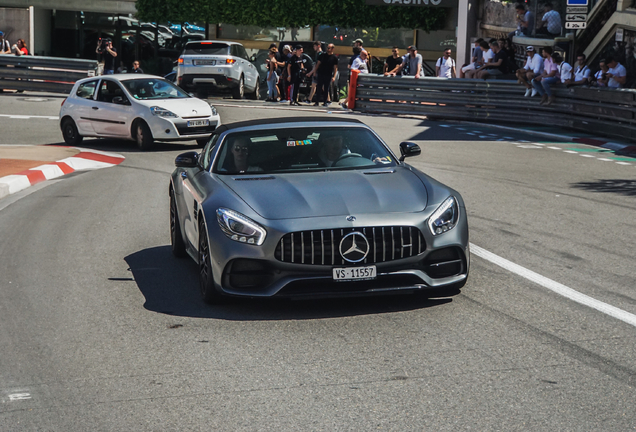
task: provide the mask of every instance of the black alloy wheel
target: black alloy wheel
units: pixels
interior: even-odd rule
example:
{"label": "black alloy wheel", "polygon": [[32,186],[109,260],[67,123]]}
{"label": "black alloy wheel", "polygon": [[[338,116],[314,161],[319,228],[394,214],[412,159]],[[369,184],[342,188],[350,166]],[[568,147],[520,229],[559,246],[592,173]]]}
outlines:
{"label": "black alloy wheel", "polygon": [[233,98],[236,99],[242,99],[244,96],[244,79],[242,75],[241,76],[238,85],[233,90]]}
{"label": "black alloy wheel", "polygon": [[[208,236],[207,231],[203,222],[200,222],[199,227],[199,249],[198,253],[199,263],[199,280],[202,299],[209,304],[217,304],[222,303],[223,298],[219,292],[215,289],[212,269]],[[200,215],[201,219],[204,216]]]}
{"label": "black alloy wheel", "polygon": [[73,146],[78,145],[82,142],[83,138],[79,133],[76,126],[74,120],[68,118],[63,121],[62,126],[62,131],[64,140],[66,144]]}
{"label": "black alloy wheel", "polygon": [[133,128],[134,132],[134,136],[137,143],[139,149],[143,151],[148,150],[153,145],[154,141],[151,131],[147,124],[142,120],[137,120]]}
{"label": "black alloy wheel", "polygon": [[250,99],[255,100],[261,99],[260,98],[260,84],[259,82],[260,78],[257,78],[257,81],[255,87],[254,92],[250,94]]}
{"label": "black alloy wheel", "polygon": [[174,256],[180,258],[187,256],[186,250],[185,243],[183,239],[182,233],[179,221],[175,198],[173,189],[170,192],[170,223],[171,245],[171,249]]}

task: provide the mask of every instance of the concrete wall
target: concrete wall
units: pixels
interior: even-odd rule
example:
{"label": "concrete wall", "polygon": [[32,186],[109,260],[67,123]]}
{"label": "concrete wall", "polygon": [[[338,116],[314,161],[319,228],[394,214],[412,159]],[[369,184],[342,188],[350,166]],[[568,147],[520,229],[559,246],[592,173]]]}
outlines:
{"label": "concrete wall", "polygon": [[30,45],[30,41],[29,8],[0,8],[0,30],[5,33],[5,37],[10,43],[12,45],[19,39],[24,39],[28,48]]}

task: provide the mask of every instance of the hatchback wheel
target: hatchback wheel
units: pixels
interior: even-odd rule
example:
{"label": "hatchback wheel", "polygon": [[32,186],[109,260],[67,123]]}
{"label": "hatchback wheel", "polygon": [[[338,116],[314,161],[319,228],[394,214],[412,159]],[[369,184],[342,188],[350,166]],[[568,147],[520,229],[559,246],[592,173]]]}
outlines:
{"label": "hatchback wheel", "polygon": [[74,145],[78,145],[82,142],[83,138],[79,133],[75,124],[73,120],[68,118],[63,121],[62,126],[62,131],[64,140],[66,144],[74,146]]}
{"label": "hatchback wheel", "polygon": [[154,140],[150,129],[146,123],[142,120],[138,120],[133,128],[134,134],[135,139],[140,150],[148,150],[153,144]]}

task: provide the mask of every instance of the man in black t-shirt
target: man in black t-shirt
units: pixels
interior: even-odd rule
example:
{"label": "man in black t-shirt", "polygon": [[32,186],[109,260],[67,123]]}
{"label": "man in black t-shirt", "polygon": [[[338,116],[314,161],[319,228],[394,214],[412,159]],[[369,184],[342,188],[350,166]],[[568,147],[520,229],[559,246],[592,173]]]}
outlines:
{"label": "man in black t-shirt", "polygon": [[292,85],[292,94],[290,100],[290,105],[300,105],[298,102],[298,94],[301,83],[310,66],[311,60],[309,56],[303,56],[303,49],[302,45],[297,45],[294,51],[294,55],[288,60],[287,69],[288,75],[287,79]]}
{"label": "man in black t-shirt", "polygon": [[115,59],[117,56],[117,49],[113,48],[112,41],[108,39],[102,40],[101,37],[98,41],[96,52],[103,55],[104,65],[104,75],[114,74],[115,68]]}
{"label": "man in black t-shirt", "polygon": [[334,81],[338,70],[338,58],[333,53],[335,48],[334,44],[328,44],[326,53],[321,54],[313,70],[307,75],[310,76],[317,73],[318,87],[318,91],[317,100],[314,105],[318,105],[322,96],[323,103],[324,107],[329,105],[328,96],[330,84]]}
{"label": "man in black t-shirt", "polygon": [[488,63],[476,70],[466,72],[466,78],[474,78],[487,79],[492,76],[501,75],[509,73],[508,65],[509,65],[507,52],[499,46],[498,42],[494,41],[489,44],[495,55],[495,56],[492,62]]}
{"label": "man in black t-shirt", "polygon": [[392,49],[392,56],[387,58],[384,67],[384,76],[392,76],[396,75],[398,68],[402,64],[403,60],[402,56],[399,55],[399,49],[396,45]]}

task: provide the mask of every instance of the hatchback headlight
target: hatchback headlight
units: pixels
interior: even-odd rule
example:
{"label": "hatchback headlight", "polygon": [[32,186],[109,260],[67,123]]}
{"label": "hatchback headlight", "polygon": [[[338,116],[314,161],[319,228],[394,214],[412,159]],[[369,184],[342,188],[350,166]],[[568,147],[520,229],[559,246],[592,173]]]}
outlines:
{"label": "hatchback headlight", "polygon": [[212,115],[215,116],[217,115],[217,111],[215,107],[214,106],[210,104],[211,112],[212,110]]}
{"label": "hatchback headlight", "polygon": [[178,117],[178,115],[162,107],[156,106],[154,106],[150,108],[151,113],[154,115],[161,117],[174,117],[174,118]]}
{"label": "hatchback headlight", "polygon": [[442,203],[429,218],[427,223],[432,234],[437,235],[447,232],[455,227],[459,218],[459,207],[455,197],[451,196]]}
{"label": "hatchback headlight", "polygon": [[223,208],[217,209],[217,219],[221,229],[227,237],[238,242],[262,246],[266,236],[266,230],[254,221],[243,215],[235,211]]}

